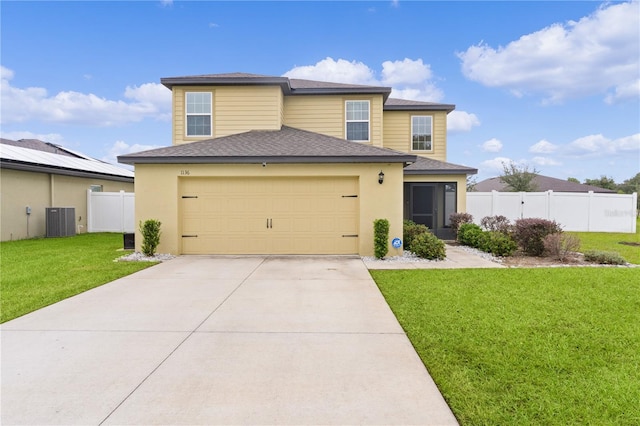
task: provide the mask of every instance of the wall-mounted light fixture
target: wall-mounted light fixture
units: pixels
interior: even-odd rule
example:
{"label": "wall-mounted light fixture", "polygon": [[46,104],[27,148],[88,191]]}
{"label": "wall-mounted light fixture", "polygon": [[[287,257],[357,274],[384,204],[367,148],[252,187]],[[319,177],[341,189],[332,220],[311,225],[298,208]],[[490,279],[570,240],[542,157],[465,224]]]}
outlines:
{"label": "wall-mounted light fixture", "polygon": [[384,182],[384,176],[385,176],[383,172],[382,173],[382,169],[378,175],[378,183],[381,184]]}

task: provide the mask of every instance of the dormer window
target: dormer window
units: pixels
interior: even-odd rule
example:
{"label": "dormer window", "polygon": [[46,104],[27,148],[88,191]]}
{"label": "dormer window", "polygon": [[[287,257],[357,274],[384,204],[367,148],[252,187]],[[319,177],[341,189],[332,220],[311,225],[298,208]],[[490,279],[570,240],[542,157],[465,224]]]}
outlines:
{"label": "dormer window", "polygon": [[361,101],[346,101],[346,139],[352,141],[365,142],[369,142],[370,105],[368,100]]}
{"label": "dormer window", "polygon": [[432,138],[432,116],[412,116],[411,119],[412,151],[433,151]]}
{"label": "dormer window", "polygon": [[186,92],[186,136],[193,137],[212,136],[212,94],[209,92]]}

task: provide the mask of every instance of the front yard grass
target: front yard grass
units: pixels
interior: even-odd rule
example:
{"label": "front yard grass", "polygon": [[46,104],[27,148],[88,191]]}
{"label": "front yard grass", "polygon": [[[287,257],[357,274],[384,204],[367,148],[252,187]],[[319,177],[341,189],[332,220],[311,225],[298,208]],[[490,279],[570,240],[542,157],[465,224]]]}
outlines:
{"label": "front yard grass", "polygon": [[616,252],[622,256],[627,262],[635,264],[640,264],[640,217],[637,220],[636,234],[624,233],[605,233],[583,232],[570,232],[570,234],[575,235],[580,238],[581,242],[580,251],[595,250]]}
{"label": "front yard grass", "polygon": [[640,424],[640,287],[640,271],[636,268],[531,268],[533,269],[421,270],[370,271],[386,299],[461,425],[537,424],[542,425],[591,424],[635,425]]}
{"label": "front yard grass", "polygon": [[48,305],[156,264],[149,262],[114,262],[115,259],[127,253],[117,250],[123,246],[123,234],[103,233],[79,234],[73,237],[32,239],[0,243],[0,322],[5,322]]}

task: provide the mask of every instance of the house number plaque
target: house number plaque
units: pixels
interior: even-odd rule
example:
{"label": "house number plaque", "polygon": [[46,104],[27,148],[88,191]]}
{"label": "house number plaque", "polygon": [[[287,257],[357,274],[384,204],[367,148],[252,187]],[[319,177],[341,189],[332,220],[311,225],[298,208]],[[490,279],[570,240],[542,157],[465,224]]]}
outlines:
{"label": "house number plaque", "polygon": [[190,170],[180,170],[180,175],[185,176],[186,176],[190,175]]}

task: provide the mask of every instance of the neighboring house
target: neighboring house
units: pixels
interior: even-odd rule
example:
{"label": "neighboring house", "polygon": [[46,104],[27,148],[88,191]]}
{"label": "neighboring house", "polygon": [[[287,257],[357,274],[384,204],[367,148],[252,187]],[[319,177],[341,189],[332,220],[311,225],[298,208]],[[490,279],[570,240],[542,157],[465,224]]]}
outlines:
{"label": "neighboring house", "polygon": [[[537,192],[544,192],[548,191],[561,192],[587,192],[592,191],[595,193],[617,193],[615,191],[598,187],[545,176],[539,174],[534,177],[533,181]],[[500,177],[495,177],[478,182],[474,187],[474,192],[489,192],[493,191],[504,192],[509,192],[507,185],[500,180]]]}
{"label": "neighboring house", "polygon": [[[123,191],[134,192],[134,175],[132,171],[97,160],[53,144],[35,140],[15,140],[0,139],[0,173],[1,189],[0,198],[1,220],[1,240],[3,241],[46,236],[46,218],[45,213],[47,207],[75,207],[75,221],[77,234],[87,230],[87,190],[102,191]],[[26,214],[29,207],[31,214]]]}
{"label": "neighboring house", "polygon": [[[136,222],[152,218],[162,221],[161,252],[181,254],[373,254],[373,221],[382,218],[390,220],[390,239],[401,237],[404,217],[425,224],[438,235],[446,235],[449,230],[449,214],[466,209],[466,175],[478,173],[476,169],[447,163],[447,115],[455,105],[390,99],[391,88],[322,82],[238,73],[160,79],[173,93],[173,146],[118,157],[120,162],[136,165]],[[401,250],[391,249],[390,254],[399,254]]]}

